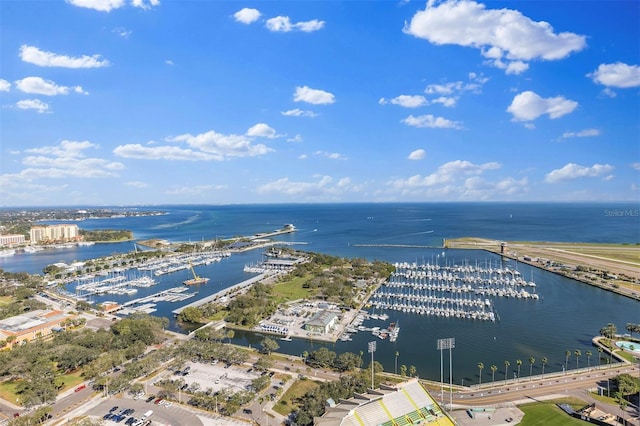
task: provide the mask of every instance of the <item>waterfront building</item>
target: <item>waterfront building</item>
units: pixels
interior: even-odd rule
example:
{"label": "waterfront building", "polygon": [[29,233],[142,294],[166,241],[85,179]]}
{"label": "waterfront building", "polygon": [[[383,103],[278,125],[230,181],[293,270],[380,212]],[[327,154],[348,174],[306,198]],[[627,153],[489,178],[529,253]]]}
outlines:
{"label": "waterfront building", "polygon": [[336,323],[338,320],[338,314],[327,310],[322,310],[313,315],[304,325],[304,329],[312,333],[327,334],[333,329],[335,328]]}
{"label": "waterfront building", "polygon": [[40,225],[32,227],[29,232],[31,242],[34,243],[65,242],[76,241],[80,240],[79,229],[77,224],[59,224],[57,225]]}
{"label": "waterfront building", "polygon": [[444,414],[435,401],[417,379],[413,379],[392,386],[382,385],[377,389],[369,389],[365,394],[356,394],[351,398],[341,401],[336,405],[330,404],[323,415],[314,419],[314,426],[387,426],[421,424],[426,425],[453,425],[454,423]]}
{"label": "waterfront building", "polygon": [[55,332],[63,331],[66,320],[72,317],[59,310],[37,310],[30,312],[0,320],[0,339],[10,343],[9,348],[13,345],[23,344],[35,339],[45,337]]}
{"label": "waterfront building", "polygon": [[0,235],[0,246],[5,246],[20,245],[25,243],[25,236],[21,234],[8,234],[4,235]]}

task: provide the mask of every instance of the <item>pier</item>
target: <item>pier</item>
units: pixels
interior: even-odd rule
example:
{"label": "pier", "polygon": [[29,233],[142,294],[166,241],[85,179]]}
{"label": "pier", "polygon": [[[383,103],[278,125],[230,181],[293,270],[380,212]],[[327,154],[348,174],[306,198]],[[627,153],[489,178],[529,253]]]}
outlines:
{"label": "pier", "polygon": [[180,314],[185,308],[190,307],[196,307],[208,303],[221,297],[228,293],[239,291],[246,287],[250,286],[255,283],[263,279],[267,274],[263,273],[242,282],[226,288],[209,296],[203,298],[189,304],[176,309],[171,312],[175,315]]}

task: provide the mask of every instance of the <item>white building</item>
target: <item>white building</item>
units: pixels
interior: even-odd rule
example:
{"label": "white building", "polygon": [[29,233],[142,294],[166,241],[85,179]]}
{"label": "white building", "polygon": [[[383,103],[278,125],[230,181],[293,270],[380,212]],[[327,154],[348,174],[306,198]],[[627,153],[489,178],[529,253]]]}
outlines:
{"label": "white building", "polygon": [[75,241],[79,239],[79,229],[77,225],[73,224],[60,224],[58,225],[45,225],[35,226],[30,229],[30,239],[32,243],[49,242],[64,242]]}
{"label": "white building", "polygon": [[25,243],[25,236],[21,234],[9,234],[5,235],[0,235],[0,246],[7,246],[20,245]]}

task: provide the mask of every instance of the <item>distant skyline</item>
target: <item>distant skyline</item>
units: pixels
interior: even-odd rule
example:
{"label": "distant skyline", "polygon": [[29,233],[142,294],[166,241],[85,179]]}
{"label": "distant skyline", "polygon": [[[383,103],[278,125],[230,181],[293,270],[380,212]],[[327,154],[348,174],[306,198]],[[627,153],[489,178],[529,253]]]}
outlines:
{"label": "distant skyline", "polygon": [[640,9],[639,1],[300,1],[252,1],[63,0],[42,2],[0,1],[0,206],[289,203],[294,202],[581,201],[640,201]]}

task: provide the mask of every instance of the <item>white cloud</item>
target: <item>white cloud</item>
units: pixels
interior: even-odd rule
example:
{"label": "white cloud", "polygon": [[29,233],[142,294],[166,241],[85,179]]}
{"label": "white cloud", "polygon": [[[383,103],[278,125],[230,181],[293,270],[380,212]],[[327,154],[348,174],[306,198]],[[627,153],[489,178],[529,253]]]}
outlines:
{"label": "white cloud", "polygon": [[574,111],[578,103],[560,96],[549,98],[543,98],[531,91],[525,91],[515,96],[511,104],[507,109],[507,112],[512,113],[514,121],[530,121],[534,120],[542,115],[548,115],[551,119],[555,119],[561,117]]}
{"label": "white cloud", "polygon": [[166,138],[167,142],[182,142],[187,144],[188,148],[170,145],[154,146],[144,146],[140,144],[132,144],[120,145],[113,150],[115,154],[122,157],[129,158],[156,160],[214,161],[220,161],[234,157],[252,157],[266,154],[274,150],[262,144],[253,144],[251,139],[247,136],[234,134],[228,135],[221,134],[214,131],[209,131],[198,135],[185,134],[174,137]]}
{"label": "white cloud", "polygon": [[333,153],[325,151],[319,150],[313,153],[315,154],[313,155],[320,156],[330,159],[337,160],[346,160],[347,158],[343,156],[339,153]]}
{"label": "white cloud", "polygon": [[433,173],[425,176],[419,175],[387,181],[387,186],[396,194],[401,194],[405,197],[421,199],[427,198],[444,199],[480,200],[502,198],[506,195],[520,194],[528,190],[528,182],[526,178],[519,179],[503,178],[496,181],[490,181],[481,176],[487,172],[501,168],[501,164],[494,162],[489,162],[481,164],[475,164],[465,160],[455,160],[442,165]]}
{"label": "white cloud", "polygon": [[168,59],[166,61],[165,59],[165,64],[170,65],[174,65],[174,62],[172,60]]}
{"label": "white cloud", "polygon": [[117,9],[125,5],[125,0],[66,0],[68,3],[78,7],[93,9],[99,11],[105,12],[109,12],[112,10]]}
{"label": "white cloud", "polygon": [[421,128],[446,128],[461,129],[462,127],[460,122],[452,121],[442,117],[436,117],[430,114],[425,115],[417,116],[411,115],[400,121],[410,126]]}
{"label": "white cloud", "polygon": [[10,91],[11,83],[6,80],[2,79],[0,79],[0,91],[7,92],[9,92]]}
{"label": "white cloud", "polygon": [[298,143],[303,142],[303,138],[300,134],[296,134],[294,137],[287,139],[287,142],[291,142]]}
{"label": "white cloud", "polygon": [[315,112],[307,110],[302,110],[297,108],[290,110],[281,112],[282,115],[287,116],[306,117],[310,117],[312,118],[318,116]]}
{"label": "white cloud", "polygon": [[490,79],[472,72],[468,74],[468,82],[459,81],[443,83],[430,84],[425,88],[424,92],[429,95],[442,95],[430,101],[432,103],[437,104],[441,104],[446,107],[451,107],[455,106],[458,100],[463,94],[468,93],[478,94],[482,92],[482,86]]}
{"label": "white cloud", "polygon": [[425,158],[426,156],[426,151],[423,149],[417,149],[410,153],[408,157],[409,160],[421,160]]}
{"label": "white cloud", "polygon": [[316,105],[323,104],[333,104],[335,101],[335,97],[332,93],[322,90],[317,89],[313,89],[307,86],[303,86],[301,87],[297,87],[294,96],[294,102],[305,102]]}
{"label": "white cloud", "polygon": [[423,106],[428,104],[427,100],[424,96],[418,95],[400,95],[396,97],[388,100],[382,97],[379,102],[381,104],[385,104],[389,103],[407,108],[415,108]]}
{"label": "white cloud", "polygon": [[186,195],[190,196],[199,195],[210,191],[214,187],[211,185],[189,185],[187,186],[175,186],[167,189],[164,193],[168,195]]}
{"label": "white cloud", "polygon": [[606,164],[594,164],[593,166],[589,167],[582,166],[574,163],[569,163],[560,169],[556,169],[548,173],[545,177],[545,181],[548,183],[554,183],[566,180],[570,180],[582,177],[596,177],[610,173],[614,168],[613,166]]}
{"label": "white cloud", "polygon": [[611,98],[615,98],[617,95],[615,91],[608,87],[606,87],[606,88],[602,90],[601,94],[606,97]]}
{"label": "white cloud", "polygon": [[132,34],[132,30],[127,30],[126,28],[122,27],[117,27],[112,30],[112,32],[115,34],[121,37],[126,39]]}
{"label": "white cloud", "polygon": [[16,87],[22,92],[32,94],[37,94],[49,96],[62,95],[68,95],[71,89],[72,90],[77,93],[83,94],[87,94],[82,88],[81,86],[70,87],[57,85],[55,82],[49,80],[45,80],[40,77],[27,77],[23,79],[15,82]]}
{"label": "white cloud", "polygon": [[640,162],[634,162],[636,163],[632,163],[631,166],[634,169],[640,171]]}
{"label": "white cloud", "polygon": [[301,21],[293,24],[288,16],[278,16],[273,18],[268,19],[265,24],[266,28],[274,32],[288,32],[296,30],[307,32],[311,32],[319,30],[324,27],[325,22],[316,19],[308,21]]}
{"label": "white cloud", "polygon": [[595,83],[611,87],[623,88],[640,87],[640,67],[637,65],[629,65],[621,62],[617,62],[612,64],[602,64],[592,73],[586,75],[592,78]]}
{"label": "white cloud", "polygon": [[20,49],[20,56],[22,61],[44,67],[84,68],[95,68],[104,67],[109,65],[109,61],[103,58],[99,55],[88,56],[84,55],[80,57],[71,57],[64,55],[60,55],[50,52],[43,51],[34,46],[22,45]]}
{"label": "white cloud", "polygon": [[215,155],[174,146],[157,146],[151,147],[138,144],[124,144],[116,147],[113,151],[115,155],[125,158],[129,158],[149,160],[164,160],[187,161],[198,161],[223,160],[223,156],[219,155]]}
{"label": "white cloud", "polygon": [[131,5],[135,7],[141,8],[147,10],[151,9],[151,8],[159,5],[161,1],[157,0],[131,0]]}
{"label": "white cloud", "polygon": [[73,141],[64,140],[57,146],[47,146],[25,150],[27,152],[34,155],[27,156],[22,160],[22,164],[28,167],[20,172],[17,176],[18,179],[29,181],[41,178],[45,179],[74,177],[85,178],[92,178],[113,177],[118,175],[118,171],[124,169],[124,164],[117,162],[112,162],[99,158],[87,158],[84,153],[87,149],[97,149],[98,146],[88,141]]}
{"label": "white cloud", "polygon": [[442,96],[433,100],[432,103],[437,104],[441,104],[446,107],[451,107],[455,106],[457,102],[457,98],[453,97],[448,97]]}
{"label": "white cloud", "polygon": [[128,186],[140,189],[147,188],[150,186],[147,183],[138,181],[128,181],[130,182],[126,182],[125,185]]}
{"label": "white cloud", "polygon": [[576,138],[593,137],[598,136],[601,134],[600,130],[592,128],[588,128],[590,129],[586,129],[576,132],[567,132],[563,133],[562,138]]}
{"label": "white cloud", "polygon": [[28,99],[24,100],[21,100],[16,103],[17,107],[24,110],[29,110],[31,109],[35,110],[39,113],[43,113],[49,111],[49,105],[46,103],[38,99]]}
{"label": "white cloud", "polygon": [[259,10],[251,8],[244,8],[233,14],[235,20],[244,24],[250,24],[256,21],[260,18],[261,14]]}
{"label": "white cloud", "polygon": [[452,44],[479,49],[484,57],[493,65],[515,74],[523,71],[529,66],[524,62],[537,59],[544,60],[556,60],[564,58],[573,52],[581,51],[587,45],[585,36],[568,32],[556,33],[549,23],[543,21],[535,22],[517,10],[505,9],[487,9],[485,5],[467,0],[449,0],[443,1],[429,0],[425,9],[416,13],[409,23],[405,23],[403,32],[427,40],[436,45]]}
{"label": "white cloud", "polygon": [[350,178],[343,178],[336,180],[329,176],[318,176],[315,181],[306,182],[292,181],[288,178],[284,178],[261,185],[257,189],[257,193],[277,193],[293,197],[297,199],[313,200],[324,199],[328,200],[337,199],[345,194],[361,191],[361,187],[352,183]]}
{"label": "white cloud", "polygon": [[260,137],[273,138],[277,137],[275,129],[271,128],[271,127],[264,123],[258,123],[247,130],[246,135],[252,137]]}

